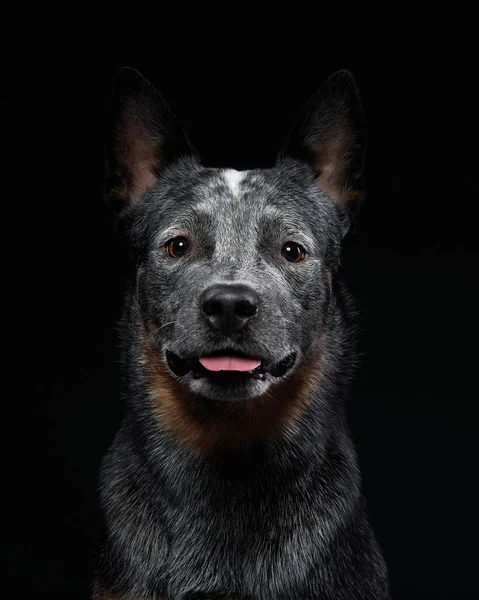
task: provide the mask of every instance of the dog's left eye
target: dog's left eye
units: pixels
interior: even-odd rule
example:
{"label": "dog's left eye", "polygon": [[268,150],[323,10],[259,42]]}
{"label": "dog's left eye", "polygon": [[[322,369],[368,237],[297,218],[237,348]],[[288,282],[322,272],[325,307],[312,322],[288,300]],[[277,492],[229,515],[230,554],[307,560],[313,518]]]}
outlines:
{"label": "dog's left eye", "polygon": [[165,249],[167,254],[171,257],[175,258],[179,258],[183,256],[186,252],[187,248],[187,240],[182,237],[176,237],[178,238],[173,238],[169,240],[165,243]]}
{"label": "dog's left eye", "polygon": [[306,252],[300,245],[294,242],[287,242],[282,249],[282,255],[288,262],[297,263],[301,261],[305,258]]}

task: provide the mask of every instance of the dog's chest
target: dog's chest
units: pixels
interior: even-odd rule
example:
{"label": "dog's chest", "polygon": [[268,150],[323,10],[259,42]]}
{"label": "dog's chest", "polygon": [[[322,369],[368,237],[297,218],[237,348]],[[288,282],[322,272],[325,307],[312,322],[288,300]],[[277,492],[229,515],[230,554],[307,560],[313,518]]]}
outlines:
{"label": "dog's chest", "polygon": [[219,497],[214,502],[211,497],[197,503],[196,508],[185,513],[179,509],[172,514],[168,529],[171,542],[165,565],[167,588],[173,597],[191,589],[218,590],[237,590],[242,597],[269,599],[274,598],[292,588],[299,589],[307,577],[310,568],[317,560],[319,543],[328,537],[327,523],[322,523],[304,503],[300,497],[292,498],[263,497],[262,501],[256,497],[241,496],[228,504],[227,499]]}

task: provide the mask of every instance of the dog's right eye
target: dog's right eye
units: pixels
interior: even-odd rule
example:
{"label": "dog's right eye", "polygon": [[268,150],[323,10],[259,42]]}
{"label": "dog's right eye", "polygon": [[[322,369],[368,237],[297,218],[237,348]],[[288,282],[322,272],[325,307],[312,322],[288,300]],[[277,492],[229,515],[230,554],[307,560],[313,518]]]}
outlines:
{"label": "dog's right eye", "polygon": [[297,263],[301,262],[306,257],[306,251],[298,244],[294,242],[287,242],[282,249],[282,255],[288,262]]}
{"label": "dog's right eye", "polygon": [[183,256],[186,252],[187,248],[187,240],[182,237],[176,237],[178,238],[173,238],[169,240],[165,243],[165,249],[167,254],[171,257],[175,258],[179,258]]}

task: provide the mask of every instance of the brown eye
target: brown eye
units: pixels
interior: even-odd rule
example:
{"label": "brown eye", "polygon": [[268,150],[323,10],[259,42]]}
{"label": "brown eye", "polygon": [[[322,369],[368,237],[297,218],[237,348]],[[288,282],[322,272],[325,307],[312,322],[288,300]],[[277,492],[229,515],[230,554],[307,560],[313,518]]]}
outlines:
{"label": "brown eye", "polygon": [[294,242],[287,242],[283,247],[282,251],[282,255],[288,262],[297,263],[301,261],[305,258],[306,253],[304,249],[299,245]]}
{"label": "brown eye", "polygon": [[175,258],[179,258],[183,256],[186,252],[187,248],[187,240],[182,237],[176,237],[178,238],[173,238],[169,240],[165,243],[165,247],[167,254],[171,257]]}

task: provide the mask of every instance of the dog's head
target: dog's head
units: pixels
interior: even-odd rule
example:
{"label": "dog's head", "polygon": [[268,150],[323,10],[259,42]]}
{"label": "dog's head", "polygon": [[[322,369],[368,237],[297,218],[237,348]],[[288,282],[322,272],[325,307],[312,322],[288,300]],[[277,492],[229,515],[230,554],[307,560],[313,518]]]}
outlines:
{"label": "dog's head", "polygon": [[192,392],[208,399],[234,401],[266,394],[269,387],[290,377],[316,348],[327,325],[332,286],[339,264],[341,240],[348,228],[351,211],[362,196],[363,138],[362,110],[353,77],[346,71],[335,73],[312,98],[292,128],[274,168],[240,172],[233,170],[203,168],[181,127],[156,89],[133,69],[121,69],[115,83],[111,114],[111,134],[107,149],[107,196],[125,222],[137,260],[137,299],[142,315],[144,331],[170,376],[183,382]]}

